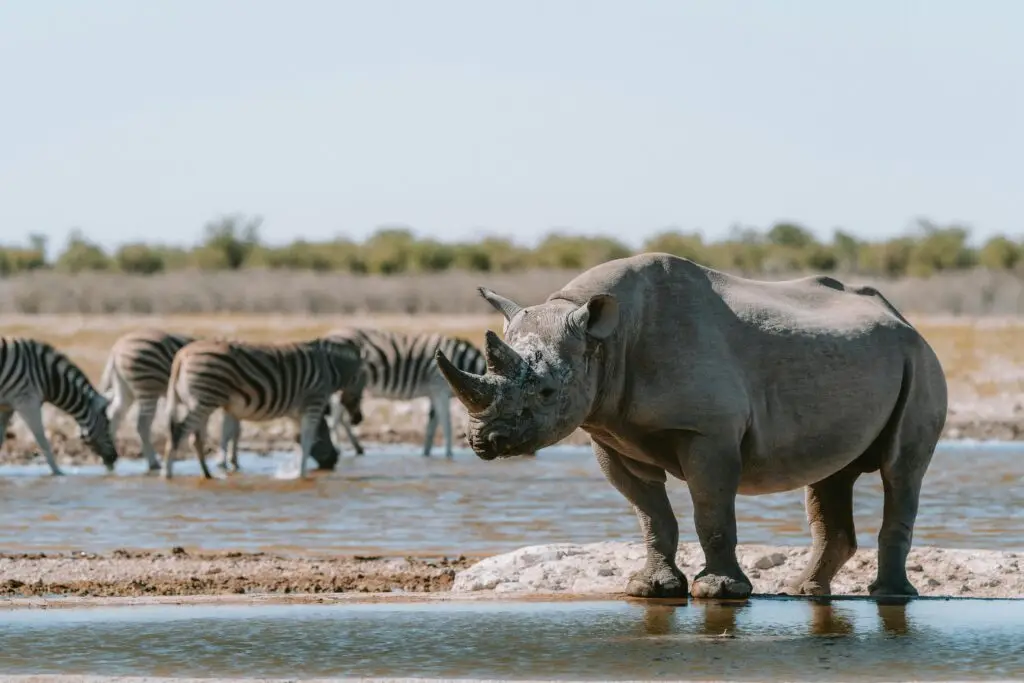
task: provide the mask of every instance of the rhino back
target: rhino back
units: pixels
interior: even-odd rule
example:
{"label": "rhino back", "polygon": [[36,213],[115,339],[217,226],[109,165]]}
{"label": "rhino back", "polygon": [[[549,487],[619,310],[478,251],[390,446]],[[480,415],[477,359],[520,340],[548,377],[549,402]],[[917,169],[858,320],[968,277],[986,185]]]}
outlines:
{"label": "rhino back", "polygon": [[[594,293],[610,292],[620,300],[620,327],[607,346],[608,377],[597,423],[624,423],[645,430],[674,429],[729,432],[742,439],[751,470],[748,489],[781,490],[813,477],[816,464],[826,474],[834,470],[837,460],[851,461],[866,450],[884,429],[896,405],[908,366],[916,367],[921,380],[935,383],[934,405],[910,407],[944,415],[944,379],[937,358],[920,335],[880,294],[867,288],[850,288],[834,278],[819,276],[780,282],[762,282],[725,274],[667,254],[647,254],[604,264],[577,277],[553,297],[581,302]],[[833,452],[827,462],[819,456],[823,448]],[[759,480],[758,467],[763,467],[766,480]]]}

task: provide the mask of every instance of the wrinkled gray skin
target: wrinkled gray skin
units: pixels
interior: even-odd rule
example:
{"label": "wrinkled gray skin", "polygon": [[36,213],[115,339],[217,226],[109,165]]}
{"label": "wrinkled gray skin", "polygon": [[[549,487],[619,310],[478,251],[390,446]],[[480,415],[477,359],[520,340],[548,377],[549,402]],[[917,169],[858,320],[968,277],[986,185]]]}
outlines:
{"label": "wrinkled gray skin", "polygon": [[862,473],[879,471],[884,485],[884,512],[878,539],[878,573],[869,590],[873,596],[916,596],[905,570],[923,478],[947,416],[947,386],[939,360],[919,333],[873,288],[848,288],[831,277],[810,277],[786,282],[760,282],[731,276],[667,254],[650,253],[604,263],[579,275],[541,304],[525,308],[484,288],[480,294],[505,316],[505,343],[489,330],[486,339],[487,372],[483,377],[460,372],[439,354],[438,365],[470,416],[469,442],[478,456],[486,460],[534,451],[558,442],[580,427],[591,435],[596,458],[610,483],[634,506],[647,548],[646,566],[631,578],[625,591],[636,597],[686,596],[688,582],[675,564],[679,529],[665,489],[666,473],[686,481],[693,500],[696,532],[707,561],[688,592],[698,598],[749,596],[752,586],[736,559],[735,495],[758,495],[806,487],[806,508],[813,543],[810,563],[789,587],[794,594],[829,595],[831,580],[856,549],[852,501],[853,484]]}

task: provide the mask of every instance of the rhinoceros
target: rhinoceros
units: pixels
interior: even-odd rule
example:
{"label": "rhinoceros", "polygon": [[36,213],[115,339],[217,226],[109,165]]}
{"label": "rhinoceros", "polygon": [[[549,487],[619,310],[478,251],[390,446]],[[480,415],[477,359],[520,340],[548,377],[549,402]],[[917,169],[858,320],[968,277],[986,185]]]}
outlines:
{"label": "rhinoceros", "polygon": [[947,417],[947,384],[941,364],[926,340],[882,294],[872,287],[849,287],[829,275],[774,282],[745,279],[667,254],[647,253],[603,263],[582,273],[538,305],[524,306],[481,286],[479,294],[504,316],[504,341],[490,329],[486,333],[484,376],[460,371],[441,353],[436,354],[437,365],[469,415],[468,442],[484,461],[527,453],[555,444],[580,427],[591,436],[593,452],[608,481],[633,505],[648,551],[644,567],[629,578],[625,593],[639,597],[683,597],[688,591],[687,580],[677,566],[678,524],[666,493],[666,473],[686,482],[692,497],[696,532],[706,564],[694,579],[688,593],[697,598],[744,598],[753,590],[737,559],[736,496],[766,494],[806,487],[806,511],[813,543],[809,564],[784,592],[808,595],[830,595],[830,581],[857,548],[852,505],[853,484],[862,473],[879,471],[884,487],[884,507],[878,539],[878,570],[868,590],[872,596],[916,596],[906,572],[922,482]]}

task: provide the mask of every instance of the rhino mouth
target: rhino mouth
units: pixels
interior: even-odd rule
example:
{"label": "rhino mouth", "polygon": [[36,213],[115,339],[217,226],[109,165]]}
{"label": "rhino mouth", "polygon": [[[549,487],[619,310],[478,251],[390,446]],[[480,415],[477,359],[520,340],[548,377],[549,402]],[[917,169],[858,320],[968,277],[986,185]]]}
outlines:
{"label": "rhino mouth", "polygon": [[485,436],[481,435],[471,440],[470,446],[479,458],[486,461],[509,458],[534,452],[532,445],[526,441],[511,441],[500,433],[492,433]]}

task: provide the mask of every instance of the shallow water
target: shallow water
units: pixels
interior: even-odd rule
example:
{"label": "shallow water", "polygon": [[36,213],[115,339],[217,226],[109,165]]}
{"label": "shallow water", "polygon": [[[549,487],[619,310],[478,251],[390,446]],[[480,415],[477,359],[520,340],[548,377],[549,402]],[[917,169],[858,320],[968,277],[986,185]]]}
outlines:
{"label": "shallow water", "polygon": [[[543,450],[538,457],[484,463],[468,451],[457,451],[454,460],[420,457],[415,448],[371,447],[365,457],[342,457],[337,470],[305,482],[274,479],[277,468],[292,461],[291,453],[265,457],[242,454],[243,473],[214,481],[201,481],[195,460],[176,463],[176,478],[170,481],[144,474],[142,462],[120,462],[117,475],[105,476],[100,466],[67,469],[67,477],[51,478],[44,465],[0,467],[0,551],[109,550],[116,548],[226,548],[269,552],[378,553],[494,553],[546,542],[640,541],[636,519],[625,499],[603,479],[589,448],[560,447]],[[1024,546],[1024,444],[967,444],[951,442],[940,445],[926,479],[914,541],[916,545],[1021,550]],[[740,543],[809,543],[801,489],[785,493],[737,499]],[[854,504],[861,547],[873,547],[882,512],[881,483],[876,473],[859,480]],[[695,540],[690,499],[684,483],[670,480],[670,493],[684,540]]]}
{"label": "shallow water", "polygon": [[119,676],[350,677],[391,676],[502,678],[538,678],[788,680],[980,680],[1024,677],[1024,614],[1014,602],[965,600],[950,601],[918,600],[906,605],[879,605],[867,600],[820,604],[799,600],[752,600],[746,603],[707,603],[672,606],[618,602],[510,602],[307,605],[159,606],[0,612],[3,635],[0,668],[5,674],[69,674]]}

